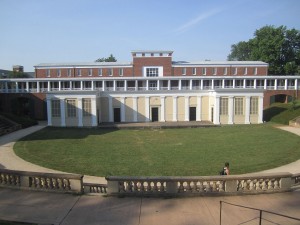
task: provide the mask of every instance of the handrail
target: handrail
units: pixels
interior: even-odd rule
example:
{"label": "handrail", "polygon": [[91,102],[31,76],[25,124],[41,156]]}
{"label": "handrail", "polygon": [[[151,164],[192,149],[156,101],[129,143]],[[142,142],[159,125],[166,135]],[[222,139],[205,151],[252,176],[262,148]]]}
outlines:
{"label": "handrail", "polygon": [[285,215],[278,213],[273,212],[266,210],[256,208],[252,207],[245,206],[231,203],[223,201],[220,201],[220,225],[222,225],[222,205],[223,203],[226,204],[234,206],[248,209],[255,210],[260,212],[259,223],[259,225],[261,225],[262,215],[263,212],[275,215],[284,217],[286,218],[295,220],[300,221],[300,218],[293,217]]}

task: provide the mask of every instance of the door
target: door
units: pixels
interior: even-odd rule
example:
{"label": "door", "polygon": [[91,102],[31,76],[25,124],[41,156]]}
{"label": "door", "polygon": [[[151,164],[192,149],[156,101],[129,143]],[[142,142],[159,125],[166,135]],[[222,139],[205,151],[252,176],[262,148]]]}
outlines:
{"label": "door", "polygon": [[157,122],[158,120],[158,107],[154,107],[152,108],[151,109],[151,114],[152,122]]}
{"label": "door", "polygon": [[190,107],[189,110],[189,121],[196,121],[196,107]]}
{"label": "door", "polygon": [[114,108],[114,122],[121,122],[121,115],[120,108]]}

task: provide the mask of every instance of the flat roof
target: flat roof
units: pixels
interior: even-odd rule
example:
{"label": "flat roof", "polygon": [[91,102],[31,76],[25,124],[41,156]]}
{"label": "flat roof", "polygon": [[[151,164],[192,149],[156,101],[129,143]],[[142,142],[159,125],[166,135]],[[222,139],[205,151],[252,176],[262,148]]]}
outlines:
{"label": "flat roof", "polygon": [[268,66],[268,63],[267,63],[260,61],[173,61],[172,64],[174,66],[181,66],[204,65],[219,65],[217,66],[224,65],[259,65]]}

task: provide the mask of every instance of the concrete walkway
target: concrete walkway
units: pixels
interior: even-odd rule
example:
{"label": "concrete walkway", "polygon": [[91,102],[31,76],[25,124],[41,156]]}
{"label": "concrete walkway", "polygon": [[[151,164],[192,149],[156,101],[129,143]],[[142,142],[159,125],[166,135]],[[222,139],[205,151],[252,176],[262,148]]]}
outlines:
{"label": "concrete walkway", "polygon": [[[300,206],[300,191],[295,191],[286,193],[242,196],[212,197],[178,198],[165,199],[159,198],[125,198],[107,197],[99,195],[87,195],[79,196],[67,194],[63,194],[16,190],[0,188],[0,220],[18,221],[36,223],[43,225],[74,225],[93,224],[116,225],[147,225],[158,224],[181,225],[218,225],[220,220],[220,201],[224,201],[228,202],[266,210],[290,216],[299,218]],[[58,172],[53,170],[34,165],[23,160],[16,156],[12,149],[14,142],[20,138],[45,127],[46,126],[41,124],[0,137],[0,168],[19,170],[47,172]],[[222,208],[222,225],[240,224],[251,221],[245,224],[258,224],[258,220],[259,212],[235,207],[225,204]],[[298,173],[300,172],[300,160],[291,164],[271,170],[268,172],[280,171]],[[300,224],[300,221],[295,221],[263,214],[263,218],[277,222],[277,224]],[[300,128],[282,127],[281,128],[300,135]],[[89,177],[90,181],[94,182],[101,178]]]}

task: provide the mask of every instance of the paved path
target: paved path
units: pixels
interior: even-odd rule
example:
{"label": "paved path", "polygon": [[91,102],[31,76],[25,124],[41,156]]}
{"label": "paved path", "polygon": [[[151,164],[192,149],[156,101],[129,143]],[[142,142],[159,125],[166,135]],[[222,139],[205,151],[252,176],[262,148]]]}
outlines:
{"label": "paved path", "polygon": [[[80,225],[87,224],[92,225],[96,224],[113,225],[147,225],[158,224],[181,225],[219,225],[220,215],[220,201],[224,201],[228,202],[271,211],[299,218],[300,206],[300,191],[296,191],[285,193],[259,195],[216,197],[174,198],[169,199],[155,198],[126,198],[106,197],[99,195],[85,195],[79,196],[67,194],[63,194],[16,190],[3,188],[0,188],[0,220],[19,221],[37,223],[43,225]],[[23,160],[14,155],[12,148],[15,141],[20,138],[38,130],[43,128],[44,124],[18,131],[12,134],[7,135],[0,137],[0,168],[48,172],[58,172],[34,165]],[[222,225],[243,224],[258,224],[258,219],[259,213],[251,210],[242,209],[227,205],[223,205],[222,214]],[[277,222],[277,224],[300,224],[299,221],[289,220],[263,214],[263,218]],[[281,167],[280,171],[294,172],[292,171],[300,172],[300,159],[297,162]],[[291,132],[295,132],[300,136],[300,128],[295,128],[281,127]],[[245,223],[247,220],[252,222]]]}

